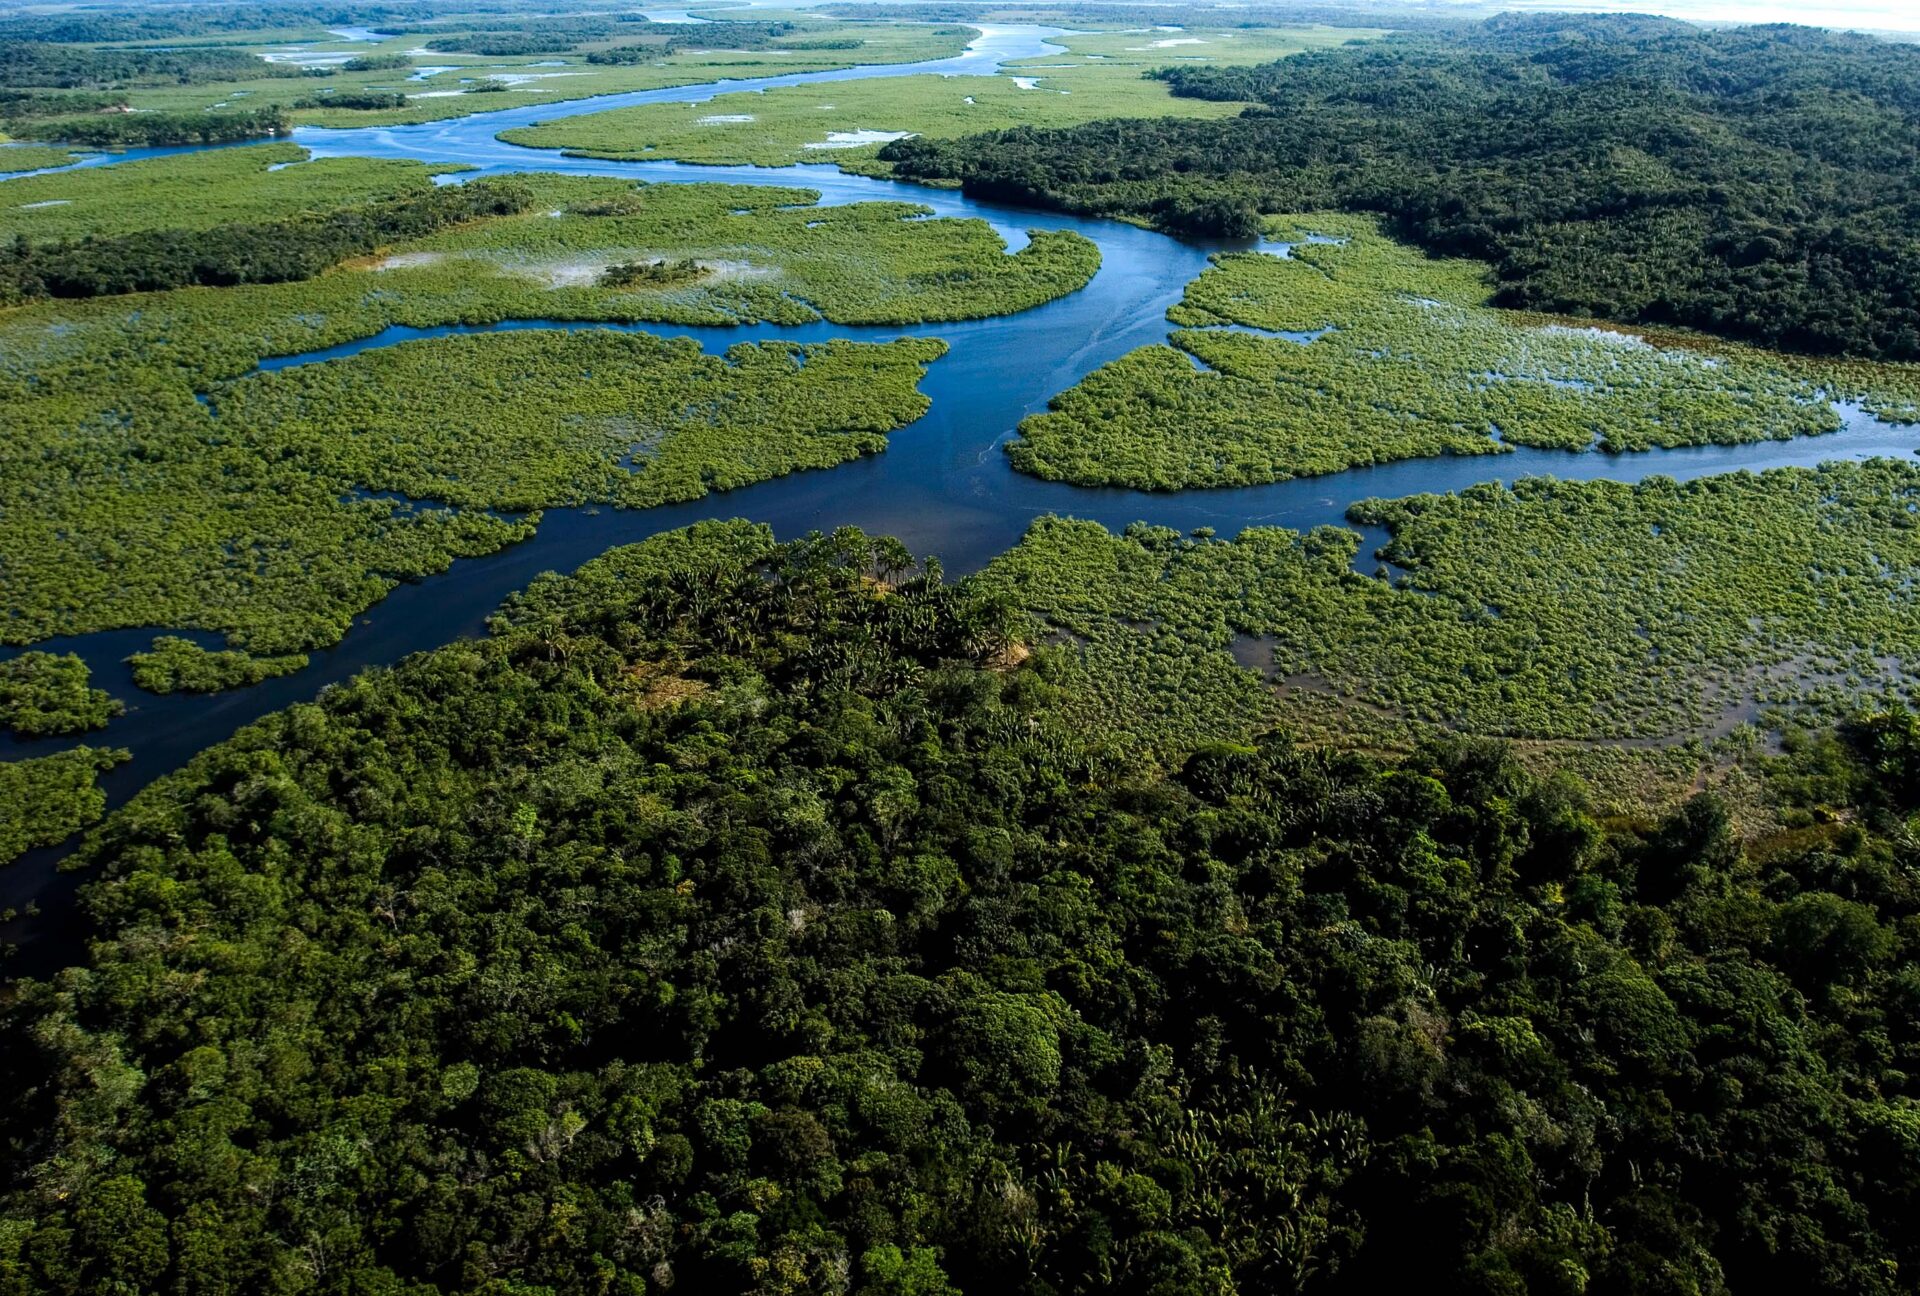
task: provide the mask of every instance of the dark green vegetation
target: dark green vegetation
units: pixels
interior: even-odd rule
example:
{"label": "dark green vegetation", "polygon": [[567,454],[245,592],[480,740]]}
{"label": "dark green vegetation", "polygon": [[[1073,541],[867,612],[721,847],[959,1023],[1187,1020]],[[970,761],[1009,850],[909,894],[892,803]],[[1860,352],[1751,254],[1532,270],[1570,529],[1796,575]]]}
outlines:
{"label": "dark green vegetation", "polygon": [[1797,351],[1920,360],[1920,199],[1910,182],[1920,155],[1920,47],[1798,27],[1706,30],[1655,18],[1547,16],[1499,18],[1456,35],[1409,36],[1293,57],[1264,68],[1177,69],[1165,73],[1178,94],[1261,103],[1236,122],[1106,121],[1069,129],[1018,129],[961,140],[900,140],[880,152],[904,176],[961,181],[975,194],[1148,218],[1170,229],[1251,235],[1261,213],[1335,208],[1383,214],[1396,232],[1437,253],[1472,256],[1495,266],[1502,305],[1696,328]]}
{"label": "dark green vegetation", "polygon": [[23,236],[0,252],[0,304],[11,305],[34,299],[88,297],[204,286],[283,282],[308,278],[344,260],[469,221],[521,212],[532,204],[532,190],[511,181],[476,180],[467,184],[430,187],[419,193],[327,211],[310,212],[260,224],[226,224],[199,231],[163,229],[34,245]]}
{"label": "dark green vegetation", "polygon": [[598,286],[613,289],[644,287],[660,287],[689,283],[701,279],[709,272],[699,261],[689,258],[673,260],[654,260],[622,263],[609,266],[600,275]]}
{"label": "dark green vegetation", "polygon": [[[155,49],[125,48],[83,48],[47,43],[0,40],[0,86],[106,91],[129,85],[188,84],[263,76],[261,59],[241,50],[214,48]],[[266,75],[301,77],[303,70],[289,65],[267,65]]]}
{"label": "dark green vegetation", "polygon": [[1842,424],[1831,399],[1852,396],[1887,420],[1920,420],[1920,367],[1862,363],[1837,367],[1730,346],[1654,346],[1637,337],[1489,310],[1486,268],[1470,261],[1435,261],[1382,236],[1367,217],[1268,217],[1266,234],[1292,244],[1286,257],[1259,252],[1220,255],[1168,314],[1180,326],[1168,345],[1139,349],[1096,371],[1024,423],[1008,450],[1016,467],[1047,479],[1152,489],[1255,484],[1420,456],[1502,453],[1517,445],[1617,452],[1702,443],[1737,443],[1837,431]]}
{"label": "dark green vegetation", "polygon": [[272,107],[211,114],[189,111],[179,112],[111,113],[81,117],[3,118],[6,129],[17,136],[97,147],[137,147],[182,144],[219,144],[270,137],[285,133],[292,124],[282,108]]}
{"label": "dark green vegetation", "polygon": [[1723,735],[1771,705],[1832,715],[1885,688],[1909,695],[1920,656],[1920,611],[1909,593],[1920,572],[1920,467],[1880,461],[1636,485],[1542,479],[1355,506],[1353,517],[1391,532],[1383,556],[1402,570],[1387,580],[1353,570],[1360,538],[1346,529],[1250,529],[1234,540],[1188,541],[1163,528],[1137,527],[1118,537],[1091,523],[1044,519],[984,577],[1069,640],[1061,655],[1091,734],[1150,750],[1177,752],[1209,738],[1243,739],[1278,720],[1322,740],[1406,745],[1410,735],[1450,732],[1555,741],[1659,743]]}
{"label": "dark green vegetation", "polygon": [[100,817],[106,805],[105,794],[96,786],[96,775],[125,759],[126,752],[82,747],[48,756],[15,761],[0,761],[0,865],[9,864],[28,849],[59,843]]}
{"label": "dark green vegetation", "polygon": [[[742,50],[771,49],[777,39],[790,36],[800,30],[795,23],[783,21],[760,23],[718,20],[694,25],[681,25],[663,41],[646,44],[616,45],[606,49],[590,51],[586,56],[587,62],[602,65],[628,65],[650,62],[667,53],[696,48]],[[787,41],[780,41],[780,47],[788,49],[859,48],[859,40],[838,44],[821,41]]]}
{"label": "dark green vegetation", "polygon": [[293,673],[305,667],[310,659],[303,653],[259,658],[236,650],[209,651],[192,641],[178,636],[160,636],[154,640],[150,651],[129,657],[136,686],[154,693],[190,692],[207,693],[253,685],[272,677]]}
{"label": "dark green vegetation", "polygon": [[0,662],[0,727],[26,737],[78,734],[103,727],[125,708],[105,691],[89,687],[90,675],[85,662],[75,654],[57,655],[45,652],[28,652]]}
{"label": "dark green vegetation", "polygon": [[[29,304],[0,316],[0,416],[12,435],[0,452],[0,640],[25,644],[58,633],[131,626],[218,630],[252,656],[284,656],[336,642],[351,617],[395,585],[529,536],[536,519],[502,514],[577,503],[649,507],[874,452],[927,406],[914,384],[944,348],[936,341],[735,348],[725,360],[645,336],[537,333],[425,340],[315,366],[256,373],[258,359],[349,343],[395,324],[428,327],[520,318],[701,323],[838,321],[868,323],[980,317],[1031,306],[1082,286],[1098,265],[1094,245],[1072,234],[1041,234],[1014,256],[983,221],[922,220],[923,209],[900,203],[814,209],[811,191],[709,185],[655,187],[531,176],[531,214],[478,220],[301,282]],[[606,269],[651,260],[698,263],[699,275],[599,287]],[[334,182],[375,183],[375,174],[343,173]]]}
{"label": "dark green vegetation", "polygon": [[550,1292],[1153,1293],[1900,1292],[1914,1264],[1920,901],[1909,816],[1920,797],[1920,729],[1903,714],[1809,746],[1776,771],[1781,827],[1743,845],[1706,796],[1660,823],[1596,822],[1575,780],[1529,776],[1497,745],[1433,745],[1394,765],[1299,750],[1281,738],[1203,749],[1166,774],[1092,750],[1056,713],[1068,697],[1045,662],[1004,670],[1008,611],[977,588],[913,576],[897,546],[845,533],[781,548],[754,527],[711,525],[612,554],[511,601],[488,639],[413,658],[257,724],[150,789],[89,840],[87,966],[14,992],[3,1007],[7,1191],[0,1209],[0,1291]]}

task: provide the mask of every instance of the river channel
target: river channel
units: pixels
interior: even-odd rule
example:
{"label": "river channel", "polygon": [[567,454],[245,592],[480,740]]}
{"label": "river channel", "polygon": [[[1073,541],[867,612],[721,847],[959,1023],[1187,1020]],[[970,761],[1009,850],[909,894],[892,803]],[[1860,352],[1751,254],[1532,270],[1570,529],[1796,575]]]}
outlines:
{"label": "river channel", "polygon": [[[124,658],[148,646],[156,627],[103,632],[41,642],[35,648],[82,655],[100,686],[126,701],[128,713],[88,741],[129,749],[133,758],[101,779],[112,806],[243,725],[366,669],[482,631],[484,617],[508,594],[542,571],[571,569],[611,547],[714,516],[766,522],[781,539],[846,524],[901,538],[915,553],[937,555],[951,574],[970,572],[1017,543],[1033,518],[1053,512],[1091,519],[1116,529],[1136,520],[1231,535],[1248,526],[1344,525],[1347,507],[1362,498],[1445,491],[1532,474],[1633,481],[1657,473],[1679,478],[1914,452],[1916,434],[1845,409],[1845,430],[1824,437],[1613,455],[1522,449],[1506,454],[1422,459],[1263,486],[1158,494],[1047,483],[1012,472],[1002,447],[1023,418],[1103,364],[1169,336],[1165,312],[1223,244],[1180,240],[1127,225],[976,201],[956,192],[847,175],[830,166],[726,167],[588,159],[501,143],[495,135],[513,127],[636,104],[702,102],[722,93],[900,75],[989,76],[1007,61],[1060,52],[1052,28],[990,27],[961,56],[919,64],[875,66],[549,102],[413,126],[296,130],[294,139],[318,157],[398,158],[471,167],[450,179],[533,171],[614,176],[654,182],[720,181],[813,188],[827,205],[881,199],[919,203],[941,216],[982,218],[1018,247],[1031,229],[1073,230],[1099,245],[1102,266],[1086,289],[1014,316],[906,328],[833,325],[624,329],[695,338],[711,352],[741,341],[936,336],[951,344],[921,385],[932,404],[926,416],[891,436],[887,452],[823,471],[795,474],[682,505],[634,511],[600,508],[547,510],[534,538],[488,557],[459,561],[446,573],[403,586],[360,616],[344,639],[296,674],[223,695],[153,697],[134,688]],[[0,908],[38,904],[42,916],[0,932],[23,946],[15,971],[42,970],[70,957],[72,876],[55,872],[71,844],[31,852],[0,872]],[[375,347],[467,330],[395,328],[327,351],[261,360],[264,368],[315,362]],[[20,741],[0,735],[0,760],[58,751],[73,740]],[[514,320],[496,328],[600,327]],[[84,163],[98,166],[159,151],[143,150]],[[1370,537],[1361,559],[1370,570],[1372,551],[1385,537]],[[211,647],[220,637],[192,634]]]}

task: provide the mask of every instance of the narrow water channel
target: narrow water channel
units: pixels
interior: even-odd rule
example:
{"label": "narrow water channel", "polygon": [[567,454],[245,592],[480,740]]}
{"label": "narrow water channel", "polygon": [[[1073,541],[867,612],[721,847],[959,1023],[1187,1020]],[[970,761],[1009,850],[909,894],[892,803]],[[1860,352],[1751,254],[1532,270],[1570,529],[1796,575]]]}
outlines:
{"label": "narrow water channel", "polygon": [[[532,540],[399,589],[361,616],[344,640],[297,674],[224,695],[153,697],[134,688],[124,658],[147,646],[156,628],[104,632],[43,642],[35,648],[81,654],[101,686],[127,702],[128,713],[89,741],[130,749],[132,760],[102,778],[112,806],[245,724],[371,667],[481,632],[484,618],[504,597],[542,571],[571,569],[611,547],[710,517],[740,517],[769,524],[781,539],[848,524],[901,538],[915,553],[937,555],[951,574],[970,572],[1017,543],[1032,519],[1051,512],[1089,518],[1116,530],[1135,520],[1231,535],[1248,526],[1344,525],[1347,508],[1361,498],[1445,491],[1532,474],[1633,481],[1656,473],[1681,478],[1912,452],[1920,437],[1848,409],[1844,431],[1824,437],[1611,456],[1519,448],[1508,454],[1420,459],[1265,486],[1158,494],[1047,483],[1012,472],[1001,446],[1023,419],[1101,365],[1169,335],[1165,313],[1220,245],[1185,241],[1122,224],[979,202],[958,193],[842,174],[832,166],[726,167],[587,159],[500,143],[495,134],[516,126],[636,104],[701,101],[733,91],[900,75],[993,75],[1004,61],[1055,52],[1053,28],[987,28],[965,55],[945,60],[691,86],[513,108],[416,126],[296,131],[295,139],[319,157],[384,157],[469,165],[457,178],[543,170],[667,182],[720,181],[815,188],[826,205],[880,199],[920,203],[942,216],[982,218],[1018,247],[1028,229],[1073,230],[1099,245],[1102,267],[1085,290],[1011,317],[903,328],[813,325],[718,328],[620,326],[667,336],[692,336],[714,353],[740,341],[938,336],[952,347],[921,385],[933,404],[926,416],[891,437],[887,452],[825,471],[801,473],[676,506],[634,511],[601,508],[549,510]],[[41,918],[0,931],[25,947],[19,970],[41,969],[68,956],[73,877],[54,871],[71,844],[32,852],[0,872],[0,907],[40,906]],[[409,340],[475,330],[397,328],[306,356],[262,357],[263,369],[316,362]],[[72,739],[26,742],[0,736],[0,759],[16,759],[71,746]],[[528,320],[492,326],[499,329],[607,327]],[[1370,536],[1358,564],[1369,571],[1379,536]]]}

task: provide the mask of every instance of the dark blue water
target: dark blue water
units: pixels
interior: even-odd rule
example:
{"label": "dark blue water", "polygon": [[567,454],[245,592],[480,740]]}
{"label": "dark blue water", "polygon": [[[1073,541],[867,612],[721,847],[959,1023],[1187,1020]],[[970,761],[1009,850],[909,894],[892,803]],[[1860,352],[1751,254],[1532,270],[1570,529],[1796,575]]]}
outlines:
{"label": "dark blue water", "polygon": [[[990,74],[1002,60],[1047,52],[1045,29],[991,31],[964,57],[910,67],[866,68],[610,96],[572,103],[522,107],[418,126],[342,131],[300,130],[295,139],[321,156],[396,157],[474,165],[464,175],[556,171],[678,182],[710,180],[811,187],[829,204],[883,198],[922,203],[941,215],[984,219],[1018,246],[1028,229],[1073,229],[1099,244],[1103,266],[1085,290],[1016,316],[904,328],[813,325],[728,328],[619,327],[699,340],[711,352],[745,340],[938,336],[951,344],[921,386],[932,402],[930,413],[892,437],[886,453],[825,471],[797,474],[687,504],[639,511],[569,509],[548,511],[534,539],[492,556],[459,562],[449,572],[401,587],[358,619],[346,637],[300,673],[227,695],[156,697],[134,690],[124,658],[148,645],[155,629],[118,630],[36,645],[84,656],[102,686],[126,701],[129,713],[89,740],[129,748],[134,759],[102,779],[113,805],[239,727],[365,669],[481,632],[484,618],[504,597],[542,571],[572,569],[608,548],[710,517],[742,517],[766,523],[783,539],[847,523],[901,538],[914,552],[938,555],[950,573],[970,572],[1017,543],[1034,517],[1068,513],[1118,529],[1135,520],[1231,535],[1250,525],[1343,525],[1348,505],[1362,498],[1443,491],[1531,474],[1633,480],[1657,473],[1679,478],[1912,452],[1917,436],[1846,409],[1846,429],[1831,436],[1733,447],[1699,447],[1618,457],[1520,448],[1508,454],[1415,460],[1259,487],[1161,494],[1071,487],[1014,474],[1001,447],[1020,421],[1103,363],[1169,336],[1165,313],[1220,245],[1185,242],[1125,225],[980,203],[956,193],[844,175],[829,166],[763,168],[608,162],[501,144],[497,130],[635,103],[699,101],[732,90],[919,72],[953,75]],[[0,905],[41,904],[48,916],[12,937],[33,939],[24,968],[65,957],[71,883],[54,874],[61,847],[38,851],[0,871]],[[262,368],[312,363],[417,339],[486,328],[396,329],[298,357],[263,357]],[[19,742],[0,736],[0,760],[56,750],[73,740]],[[1369,535],[1355,566],[1370,572],[1381,535]],[[605,327],[512,320],[493,329]]]}

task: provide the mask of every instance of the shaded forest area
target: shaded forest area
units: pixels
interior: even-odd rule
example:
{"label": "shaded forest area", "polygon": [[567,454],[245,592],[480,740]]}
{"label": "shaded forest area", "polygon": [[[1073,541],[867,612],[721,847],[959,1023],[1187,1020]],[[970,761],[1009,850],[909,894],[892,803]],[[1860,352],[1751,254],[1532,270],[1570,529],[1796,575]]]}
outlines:
{"label": "shaded forest area", "polygon": [[1911,815],[1920,803],[1920,729],[1912,715],[1879,715],[1776,761],[1777,826],[1743,843],[1709,795],[1657,822],[1597,821],[1575,779],[1527,775],[1500,745],[1433,744],[1394,764],[1294,747],[1283,735],[1198,751],[1166,773],[1114,758],[1065,721],[1047,650],[1016,666],[1016,615],[973,583],[947,585],[893,543],[844,531],[783,546],[737,522],[670,534],[537,582],[496,617],[491,638],[417,656],[260,722],[145,792],[84,846],[88,961],[52,982],[16,985],[4,1005],[0,1291],[544,1292],[1161,1293],[1901,1292],[1915,1264],[1920,903]]}
{"label": "shaded forest area", "polygon": [[974,195],[1143,218],[1175,232],[1254,237],[1262,213],[1337,208],[1386,216],[1393,231],[1433,252],[1491,261],[1502,305],[1709,331],[1790,350],[1885,359],[1920,360],[1920,46],[1788,26],[1709,30],[1658,18],[1548,15],[1498,18],[1454,35],[1410,35],[1297,56],[1264,67],[1165,69],[1177,94],[1257,103],[1235,122],[1109,121],[1052,131],[1023,128],[958,140],[899,140],[880,153],[903,177],[961,181]]}

